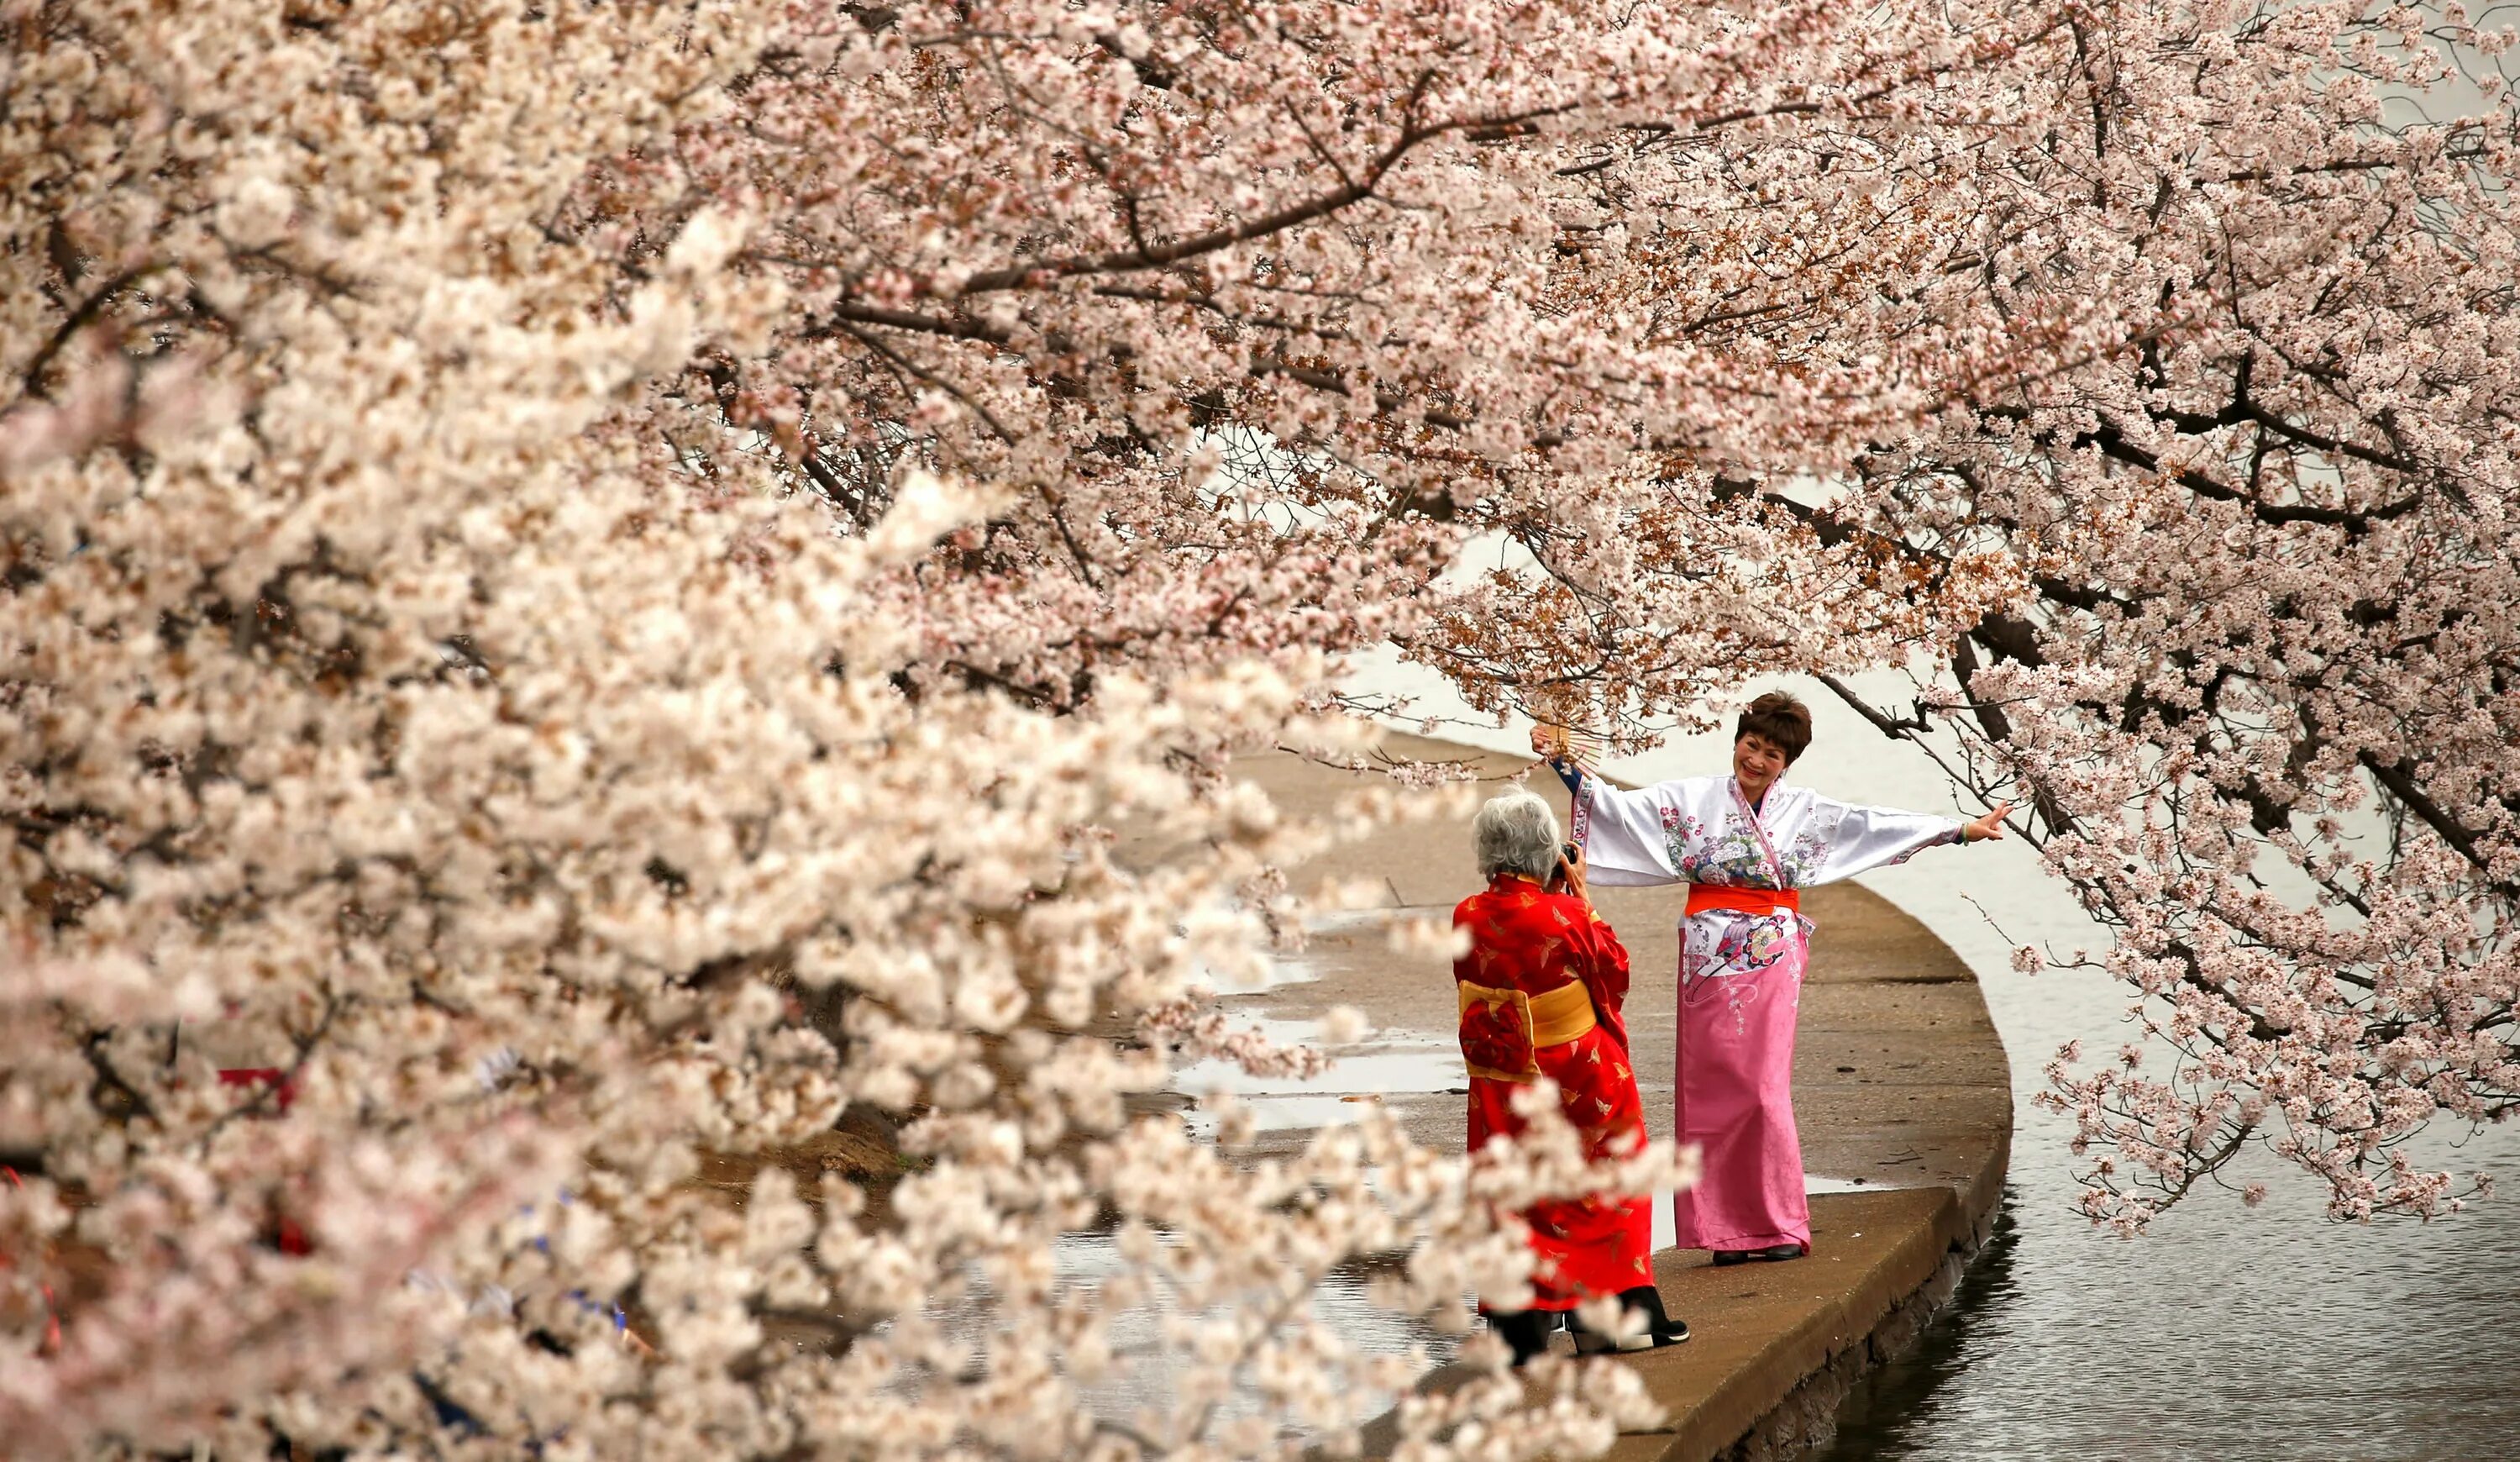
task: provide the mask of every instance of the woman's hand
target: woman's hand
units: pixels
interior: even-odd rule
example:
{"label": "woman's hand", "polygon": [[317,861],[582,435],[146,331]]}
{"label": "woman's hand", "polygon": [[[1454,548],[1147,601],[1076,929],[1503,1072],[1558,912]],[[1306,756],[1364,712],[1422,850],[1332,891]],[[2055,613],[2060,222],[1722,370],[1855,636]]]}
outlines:
{"label": "woman's hand", "polygon": [[1589,896],[1586,886],[1586,859],[1583,847],[1573,846],[1571,859],[1561,851],[1558,867],[1558,880],[1563,891],[1590,906]]}
{"label": "woman's hand", "polygon": [[1566,753],[1560,734],[1556,728],[1535,723],[1531,732],[1531,745],[1534,755],[1544,760],[1556,760]]}
{"label": "woman's hand", "polygon": [[2003,820],[2014,804],[2005,800],[1976,820],[1963,824],[1960,837],[1964,843],[2002,839],[2003,835]]}

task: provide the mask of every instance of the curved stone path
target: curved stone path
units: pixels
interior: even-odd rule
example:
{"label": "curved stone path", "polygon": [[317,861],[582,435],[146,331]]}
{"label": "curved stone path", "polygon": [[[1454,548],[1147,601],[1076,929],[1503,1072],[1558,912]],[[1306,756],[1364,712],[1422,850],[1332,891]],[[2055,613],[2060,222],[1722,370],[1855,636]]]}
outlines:
{"label": "curved stone path", "polygon": [[[2013,1119],[2008,1064],[1971,972],[1928,930],[1863,887],[1840,885],[1810,891],[1804,910],[1819,928],[1804,992],[1794,1080],[1807,1169],[1814,1178],[1814,1253],[1800,1260],[1714,1269],[1704,1251],[1661,1250],[1655,1260],[1668,1309],[1690,1322],[1689,1345],[1630,1358],[1669,1413],[1662,1430],[1624,1437],[1610,1455],[1619,1462],[1787,1457],[1826,1440],[1847,1387],[1870,1366],[1907,1347],[1944,1301],[1991,1229],[2002,1188]],[[1455,995],[1443,970],[1397,961],[1379,920],[1367,919],[1316,936],[1306,956],[1320,980],[1232,1001],[1250,1012],[1298,1020],[1336,1002],[1364,1008],[1399,1068],[1452,1041]],[[1686,890],[1600,890],[1595,902],[1630,950],[1635,977],[1627,1011],[1648,1116],[1657,1136],[1670,1135],[1677,925]],[[1331,853],[1298,875],[1381,880],[1395,909],[1442,916],[1475,885],[1463,817],[1406,824]],[[1274,754],[1245,759],[1237,768],[1291,810],[1320,813],[1369,780]],[[1457,1089],[1381,1096],[1422,1143],[1458,1145],[1462,1139],[1463,1102]],[[1521,769],[1523,759],[1398,734],[1385,742],[1393,755],[1471,761],[1482,777],[1500,780]],[[1291,1145],[1309,1134],[1310,1123],[1282,1126],[1271,1137]],[[1565,812],[1563,791],[1544,777],[1533,785]]]}

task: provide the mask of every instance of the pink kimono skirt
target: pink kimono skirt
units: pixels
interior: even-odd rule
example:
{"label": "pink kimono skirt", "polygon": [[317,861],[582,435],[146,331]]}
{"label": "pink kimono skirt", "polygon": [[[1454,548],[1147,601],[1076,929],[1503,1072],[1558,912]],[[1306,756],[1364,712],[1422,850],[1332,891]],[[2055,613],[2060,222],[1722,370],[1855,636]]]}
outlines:
{"label": "pink kimono skirt", "polygon": [[[1701,1149],[1701,1172],[1697,1186],[1674,1194],[1675,1242],[1679,1247],[1737,1251],[1795,1245],[1809,1251],[1810,1219],[1790,1085],[1799,998],[1810,948],[1796,891],[1692,884],[1684,927],[1679,988],[1675,1121],[1677,1140]],[[1700,948],[1713,922],[1692,917],[1713,908],[1748,916],[1722,921],[1721,948]]]}

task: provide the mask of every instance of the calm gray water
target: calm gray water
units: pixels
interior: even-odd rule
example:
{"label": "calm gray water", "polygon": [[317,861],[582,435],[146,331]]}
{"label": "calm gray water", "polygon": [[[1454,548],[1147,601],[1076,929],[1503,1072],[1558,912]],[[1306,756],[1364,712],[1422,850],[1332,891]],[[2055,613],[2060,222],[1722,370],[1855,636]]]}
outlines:
{"label": "calm gray water", "polygon": [[[2020,941],[2094,949],[2105,940],[2018,843],[1928,855],[1863,880],[1933,929],[1976,970],[2012,1062],[2018,1111],[2007,1210],[2002,1235],[1915,1356],[1879,1374],[1848,1407],[1832,1459],[2128,1458],[2520,1459],[2520,1128],[2442,1134],[2441,1165],[2498,1173],[2506,1195],[2436,1223],[2330,1224],[2313,1185],[2269,1160],[2234,1177],[2269,1181],[2272,1195],[2254,1210],[2227,1191],[2199,1191],[2136,1241],[2097,1232],[2075,1214],[2066,1120],[2031,1107],[2045,1062],[2068,1039],[2104,1051],[2131,1037],[2119,989],[2101,979],[2013,973],[2007,952]],[[1819,734],[1792,778],[1850,800],[1959,811],[1942,775],[1915,750],[1883,739],[1816,685],[1801,685]],[[1730,737],[1689,738],[1607,769],[1642,781],[1722,769]],[[1426,678],[1384,662],[1360,677],[1377,689],[1418,694],[1430,714],[1454,703]],[[1525,733],[1458,725],[1435,733],[1508,748]],[[1860,681],[1883,705],[1901,704],[1902,679],[1886,674]]]}
{"label": "calm gray water", "polygon": [[2003,1232],[1918,1352],[1875,1377],[1845,1411],[1832,1458],[2287,1458],[2492,1459],[2520,1457],[2520,1132],[2506,1126],[2432,1147],[2442,1166],[2502,1173],[2504,1196],[2429,1224],[2399,1220],[2346,1226],[2325,1221],[2316,1190],[2282,1165],[2262,1158],[2232,1181],[2266,1180],[2271,1197],[2253,1210],[2226,1191],[2197,1192],[2138,1240],[2112,1238],[2072,1213],[2066,1119],[2029,1107],[2044,1056],[2066,1039],[2114,1029],[2115,992],[2075,988],[2052,975],[2029,980],[1975,960],[2012,1058],[2019,1111]]}

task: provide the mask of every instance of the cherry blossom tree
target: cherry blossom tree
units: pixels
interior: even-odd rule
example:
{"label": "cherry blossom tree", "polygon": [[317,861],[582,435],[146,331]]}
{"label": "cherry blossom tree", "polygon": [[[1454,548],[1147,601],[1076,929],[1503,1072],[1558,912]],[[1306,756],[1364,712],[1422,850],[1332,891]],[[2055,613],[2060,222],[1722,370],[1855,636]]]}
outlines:
{"label": "cherry blossom tree", "polygon": [[[2258,1135],[2331,1183],[2340,1213],[2437,1208],[2452,1185],[2392,1157],[2433,1116],[2495,1117],[2512,1092],[2506,343],[2508,117],[2383,126],[2381,86],[2420,87],[2493,39],[2374,6],[1339,4],[230,3],[0,4],[0,436],[7,973],[0,1001],[0,1428],[27,1455],[214,1449],[806,1455],[1256,1453],[1342,1436],[1406,1360],[1361,1356],[1308,1318],[1310,1281],[1354,1257],[1416,1246],[1388,1300],[1458,1321],[1464,1289],[1510,1295],[1526,1259],[1503,1212],[1538,1194],[1674,1179],[1671,1153],[1588,1171],[1562,1132],[1471,1168],[1366,1120],[1283,1164],[1247,1164],[1132,1107],[1183,1053],[1313,1070],[1195,1003],[1302,928],[1284,869],[1403,805],[1385,794],[1304,827],[1221,774],[1234,750],[1277,744],[1361,760],[1333,657],[1390,640],[1490,708],[1572,704],[1630,742],[1767,669],[1839,670],[1928,651],[1949,669],[1885,729],[1935,741],[1983,791],[2026,785],[2050,861],[2121,934],[2106,962],[2187,1058],[2173,1074],[2059,1072],[2100,1158],[2092,1213],[2130,1226]],[[1603,1366],[1415,1401],[1402,1422],[1434,1455],[1595,1451],[1643,1405],[1628,1373]],[[1179,1411],[1142,1420],[1092,1405],[1093,1379],[1135,1362],[1174,1366]],[[1087,1284],[1057,1257],[1079,1230],[1109,1234],[1120,1273]],[[1154,1314],[1157,1355],[1113,1353],[1123,1315]],[[1474,574],[1464,550],[1502,540],[1529,567]]]}
{"label": "cherry blossom tree", "polygon": [[[2087,189],[2084,216],[2006,256],[1979,240],[1992,293],[2096,296],[2127,346],[1995,394],[1862,460],[1868,529],[1897,534],[1905,562],[1931,562],[1964,542],[2002,541],[2023,580],[2021,596],[1958,638],[1934,715],[1957,726],[1982,778],[2016,775],[2035,794],[2051,862],[2118,937],[2097,962],[2141,991],[2141,1028],[2178,1051],[2171,1068],[2059,1066],[2053,1099],[2100,1145],[2087,1203],[2093,1218],[2132,1228],[2256,1142],[2324,1180],[2337,1217],[2453,1209],[2463,1180],[2406,1158],[2405,1142],[2430,1125],[2502,1119],[2520,1097],[2514,1017],[2520,767],[2513,759],[2520,560],[2508,523],[2514,461],[2512,121],[2496,68],[2509,36],[2469,30],[2460,12],[2338,5],[2131,16],[2058,59],[2048,110],[2086,114],[2030,181]],[[2462,66],[2488,81],[2474,115],[2413,105],[2460,87]]]}
{"label": "cherry blossom tree", "polygon": [[[1288,1072],[1319,1066],[1198,1011],[1197,987],[1254,973],[1294,904],[1280,875],[1341,829],[1299,826],[1217,773],[1230,749],[1284,741],[1353,752],[1359,730],[1307,705],[1325,671],[1283,640],[1098,664],[1090,697],[1055,702],[938,672],[937,645],[995,645],[1040,621],[1014,592],[983,592],[996,523],[1032,516],[1048,485],[1012,459],[896,469],[846,533],[748,419],[694,409],[692,362],[761,360],[811,302],[746,251],[785,248],[763,201],[711,196],[661,224],[598,199],[817,46],[810,12],[739,4],[11,4],[0,108],[5,376],[6,976],[0,996],[0,1428],[14,1455],[374,1451],[606,1456],[1252,1453],[1344,1433],[1412,1372],[1310,1322],[1310,1284],[1339,1262],[1418,1247],[1384,1298],[1459,1323],[1467,1290],[1510,1298],[1528,1270],[1509,1213],[1542,1194],[1679,1179],[1667,1149],[1590,1168],[1563,1124],[1474,1171],[1367,1120],[1285,1162],[1247,1165],[1129,1106],[1187,1053]],[[1408,1435],[1504,1457],[1598,1448],[1647,1407],[1626,1371],[1565,1368],[1532,1393],[1502,1376],[1409,1410]],[[1118,1365],[1166,1364],[1179,1410],[1148,1420],[1096,1410],[1084,1389]],[[1062,1236],[1104,1231],[1128,1262],[1090,1284],[1059,1266]],[[1115,1353],[1114,1323],[1152,1315],[1154,1355]],[[1396,815],[1374,795],[1345,824]]]}
{"label": "cherry blossom tree", "polygon": [[[1303,8],[836,12],[831,33],[585,204],[656,218],[699,196],[813,199],[753,255],[806,302],[777,350],[699,368],[677,393],[770,440],[854,524],[903,457],[1040,486],[901,611],[928,625],[915,679],[998,687],[1044,708],[1085,703],[1104,666],[1398,643],[1486,708],[1571,708],[1630,746],[1763,670],[1846,670],[1922,652],[1945,668],[1915,713],[1875,714],[1894,735],[1927,733],[1981,793],[2027,790],[2052,865],[2122,937],[2096,961],[2142,992],[2141,1025],[2182,1052],[2169,1074],[2059,1073],[2056,1100],[2082,1114],[2094,1218],[2130,1227],[2259,1139],[2327,1183],[2337,1215],[2437,1211],[2458,1184],[2399,1155],[2431,1119],[2493,1119],[2511,1100],[2506,628],[2489,609],[2513,597],[2498,495],[2508,116],[2496,70],[2504,41],[2453,10],[2341,4],[1662,12],[1536,7],[1380,19]],[[978,643],[943,625],[963,595],[1006,595],[1025,616]],[[1503,538],[1528,567],[1437,579],[1466,544]],[[2472,117],[2422,111],[2452,86],[2481,99]]]}
{"label": "cherry blossom tree", "polygon": [[[1912,708],[1861,706],[1883,731],[1933,747],[1983,797],[2029,795],[2026,830],[2116,938],[2106,951],[2023,951],[2022,963],[2098,966],[2135,988],[2140,1036],[2101,1069],[2059,1060],[2049,1100],[2078,1118],[2092,1218],[2129,1231],[2257,1145],[2320,1180],[2335,1217],[2447,1212],[2475,1181],[2408,1159],[2408,1142],[2432,1126],[2503,1119],[2520,1094],[2513,1028],[2520,773],[2512,758],[2520,569],[2512,532],[2512,121],[2498,69],[2509,35],[2475,30],[2457,8],[2243,4],[2068,11],[2023,46],[2011,106],[1985,114],[1978,146],[1900,167],[1880,185],[1890,206],[1931,212],[1938,232],[1909,280],[1928,318],[1999,314],[2025,332],[2011,370],[1941,376],[1934,409],[1854,450],[1823,490],[1746,458],[1709,471],[1694,512],[1632,506],[1616,530],[1646,574],[1621,583],[1596,570],[1603,549],[1565,530],[1526,538],[1536,568],[1453,620],[1500,686],[1534,664],[1582,667],[1576,692],[1613,714],[1688,696],[1695,647],[1671,663],[1657,624],[1711,623],[1754,639],[1723,557],[1774,566],[1787,605],[1838,638],[1804,663],[1823,673],[1874,650],[1849,617],[1905,626],[1939,664]],[[1552,619],[1513,612],[1533,595],[1586,617],[1569,641],[1613,652],[1585,666]]]}
{"label": "cherry blossom tree", "polygon": [[[1815,149],[1813,117],[1918,131],[1917,154],[1949,146],[1934,98],[2017,44],[2002,23],[1955,23],[1942,7],[1582,5],[1075,7],[1025,3],[844,7],[803,22],[793,49],[749,79],[739,105],[588,179],[571,226],[617,237],[628,259],[703,199],[781,200],[744,261],[776,274],[796,304],[772,350],[697,361],[676,393],[699,414],[772,443],[855,530],[880,512],[901,460],[1025,489],[952,572],[926,576],[902,612],[928,627],[920,679],[995,687],[1043,708],[1082,704],[1107,667],[1401,643],[1509,700],[1529,678],[1520,652],[1495,676],[1429,617],[1480,618],[1475,599],[1425,592],[1463,541],[1501,528],[1585,540],[1612,572],[1619,514],[1670,495],[1665,470],[1691,462],[1828,460],[1912,409],[1962,361],[2010,349],[1995,315],[1952,317],[1828,286],[1831,277],[1898,277],[1932,244],[1933,219],[1884,212]],[[1875,653],[1913,628],[1905,606],[1814,632],[1781,609],[1750,635],[1691,644],[1651,705],[1694,708],[1709,666],[1745,652],[1789,664],[1824,642]],[[1780,316],[1787,343],[1743,336],[1739,320]],[[1745,600],[1781,571],[1740,568]]]}

